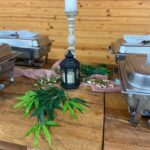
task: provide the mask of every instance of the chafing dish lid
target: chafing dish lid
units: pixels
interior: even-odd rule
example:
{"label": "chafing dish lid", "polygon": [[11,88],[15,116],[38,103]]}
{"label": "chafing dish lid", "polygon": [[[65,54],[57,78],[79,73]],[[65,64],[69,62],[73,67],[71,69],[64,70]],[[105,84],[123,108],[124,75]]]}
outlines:
{"label": "chafing dish lid", "polygon": [[144,54],[150,54],[150,41],[145,41],[138,43],[129,43],[125,41],[126,40],[119,38],[121,39],[119,39],[115,42],[110,45],[109,49],[112,54],[117,54],[115,55],[122,54],[141,54],[139,55]]}
{"label": "chafing dish lid", "polygon": [[12,47],[28,48],[37,48],[41,47],[46,46],[52,43],[52,42],[49,38],[48,36],[44,35],[39,35],[36,37],[31,38],[27,38],[11,37],[4,37],[0,36],[0,43],[6,43],[10,45]]}

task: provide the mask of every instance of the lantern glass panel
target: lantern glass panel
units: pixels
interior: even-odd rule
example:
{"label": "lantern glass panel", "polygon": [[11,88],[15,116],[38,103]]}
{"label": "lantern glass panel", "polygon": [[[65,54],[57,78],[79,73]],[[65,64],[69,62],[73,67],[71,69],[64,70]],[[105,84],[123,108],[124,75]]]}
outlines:
{"label": "lantern glass panel", "polygon": [[72,84],[75,83],[75,75],[73,69],[69,69],[67,72],[67,82],[68,84]]}
{"label": "lantern glass panel", "polygon": [[66,80],[65,73],[64,69],[61,69],[61,74],[62,80],[65,84]]}

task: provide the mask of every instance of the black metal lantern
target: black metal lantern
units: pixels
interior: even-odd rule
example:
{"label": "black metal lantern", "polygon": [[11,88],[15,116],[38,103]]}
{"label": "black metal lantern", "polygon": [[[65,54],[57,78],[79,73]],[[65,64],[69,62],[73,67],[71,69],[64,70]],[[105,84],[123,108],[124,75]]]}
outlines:
{"label": "black metal lantern", "polygon": [[79,77],[80,75],[79,70],[80,64],[78,60],[76,60],[70,50],[69,50],[67,54],[65,55],[65,59],[61,61],[63,62],[60,63],[61,79],[61,86],[65,88],[66,89],[73,89],[78,88],[79,84],[80,86],[80,81]]}

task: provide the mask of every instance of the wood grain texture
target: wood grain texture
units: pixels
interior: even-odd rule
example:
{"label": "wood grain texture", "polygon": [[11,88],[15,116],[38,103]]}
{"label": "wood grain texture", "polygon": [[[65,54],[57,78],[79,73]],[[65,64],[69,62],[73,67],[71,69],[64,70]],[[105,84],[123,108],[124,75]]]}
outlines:
{"label": "wood grain texture", "polygon": [[140,121],[137,127],[132,127],[129,123],[129,114],[127,109],[127,105],[125,102],[125,98],[122,93],[117,93],[113,94],[107,93],[105,96],[105,118],[104,137],[104,150],[148,150],[150,146],[150,138],[149,140],[150,132],[150,128],[147,123],[147,118],[140,120]]}
{"label": "wood grain texture", "polygon": [[[76,50],[79,56],[79,60],[84,63],[115,63],[114,58],[109,56],[108,51],[108,46],[117,39],[121,37],[125,34],[150,34],[150,27],[149,29],[150,22],[150,0],[78,0],[78,14],[75,19]],[[68,29],[67,18],[64,12],[64,0],[13,0],[14,1],[6,0],[7,1],[0,0],[0,29],[10,29],[19,30],[24,29],[29,30],[43,34],[46,34],[55,41],[52,48],[52,56],[50,52],[49,57],[51,59],[61,59],[64,55],[64,53],[68,47],[67,40],[68,33]],[[92,56],[92,59],[88,59]]]}
{"label": "wood grain texture", "polygon": [[[89,89],[85,87],[81,87],[80,89],[68,91],[70,96],[74,97],[78,97],[84,99],[89,103],[90,107],[87,113],[81,114],[77,111],[78,120],[74,120],[68,113],[64,114],[60,113],[61,112],[56,112],[56,121],[60,122],[60,127],[51,128],[52,138],[52,144],[50,148],[42,136],[39,141],[40,145],[40,150],[92,150],[97,150],[101,149],[102,145],[103,135],[103,123],[104,109],[103,94],[96,94],[92,93]],[[0,141],[2,141],[15,144],[19,146],[25,146],[33,148],[33,136],[25,138],[24,135],[28,128],[32,127],[36,119],[34,118],[31,119],[27,118],[25,119],[23,116],[22,111],[14,109],[13,110],[13,106],[16,102],[16,97],[19,95],[23,95],[27,90],[33,89],[32,85],[34,81],[21,77],[16,79],[15,83],[4,89],[0,94]]]}

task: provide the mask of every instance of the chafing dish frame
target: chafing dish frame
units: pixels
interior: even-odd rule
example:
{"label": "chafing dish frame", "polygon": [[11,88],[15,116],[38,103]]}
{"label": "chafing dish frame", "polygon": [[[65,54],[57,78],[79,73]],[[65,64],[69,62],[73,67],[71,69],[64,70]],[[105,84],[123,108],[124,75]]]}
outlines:
{"label": "chafing dish frame", "polygon": [[17,56],[21,54],[20,52],[11,52],[11,54],[6,56],[1,62],[0,60],[0,77],[4,77],[2,76],[7,75],[7,80],[0,83],[0,91],[4,89],[5,87],[15,81],[13,73],[15,62],[16,55]]}
{"label": "chafing dish frame", "polygon": [[[123,68],[124,62],[126,61],[126,57],[129,55],[139,54],[139,55],[143,54],[147,55],[147,59],[149,59],[150,49],[150,44],[146,45],[139,45],[141,50],[142,50],[142,46],[147,49],[144,51],[138,53],[138,51],[135,52],[129,51],[129,53],[126,53],[126,51],[119,51],[122,43],[123,45],[123,47],[129,46],[130,47],[130,50],[132,50],[131,48],[133,47],[137,48],[139,46],[137,45],[131,45],[125,44],[123,40],[119,40],[115,43],[112,43],[109,48],[110,53],[115,55],[116,61],[117,65],[118,63],[119,72],[119,76],[121,83],[121,92],[125,95],[127,104],[128,104],[128,108],[130,115],[130,121],[131,125],[136,126],[138,123],[142,115],[145,115],[145,111],[149,116],[150,108],[150,91],[148,92],[139,90],[136,88],[131,87],[131,86],[126,80],[125,74],[125,70]],[[147,63],[149,66],[148,60]]]}
{"label": "chafing dish frame", "polygon": [[[28,66],[35,67],[39,67],[43,66],[43,65],[48,63],[48,54],[51,50],[51,48],[53,40],[51,40],[45,35],[40,35],[32,39],[22,39],[14,37],[0,37],[0,42],[3,43],[8,43],[6,44],[10,45],[11,49],[14,51],[22,52],[22,54],[17,57],[16,58],[15,64],[18,65]],[[46,57],[43,59],[41,58]]]}

